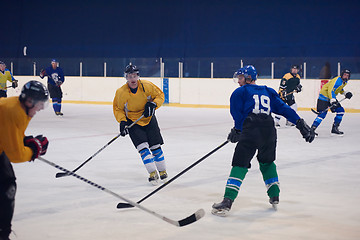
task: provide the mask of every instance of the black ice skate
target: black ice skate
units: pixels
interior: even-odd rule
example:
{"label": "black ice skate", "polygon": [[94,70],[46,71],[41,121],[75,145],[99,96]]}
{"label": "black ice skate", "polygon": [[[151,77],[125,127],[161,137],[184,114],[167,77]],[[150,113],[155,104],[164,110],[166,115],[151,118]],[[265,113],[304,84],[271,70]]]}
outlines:
{"label": "black ice skate", "polygon": [[214,203],[212,207],[212,214],[215,215],[223,217],[230,211],[232,204],[233,200],[232,200],[228,198],[224,198],[222,202],[218,203]]}
{"label": "black ice skate", "polygon": [[318,137],[318,133],[315,132],[315,131],[317,127],[313,125],[312,124],[311,128],[314,132],[316,137],[317,135]]}
{"label": "black ice skate", "polygon": [[339,127],[339,123],[334,123],[332,127],[331,133],[334,135],[335,135],[341,136],[345,133],[343,132],[338,129]]}
{"label": "black ice skate", "polygon": [[58,116],[63,116],[63,113],[61,112],[56,112],[54,113]]}
{"label": "black ice skate", "polygon": [[279,196],[274,196],[276,197],[271,197],[269,200],[269,202],[275,210],[277,210],[277,206],[279,203]]}

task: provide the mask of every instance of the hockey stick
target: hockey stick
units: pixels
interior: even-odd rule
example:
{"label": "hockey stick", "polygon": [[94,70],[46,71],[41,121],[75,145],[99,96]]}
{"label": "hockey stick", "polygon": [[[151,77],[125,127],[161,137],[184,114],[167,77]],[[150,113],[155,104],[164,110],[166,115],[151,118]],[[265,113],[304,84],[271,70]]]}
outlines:
{"label": "hockey stick", "polygon": [[[88,162],[94,157],[108,146],[118,138],[119,138],[121,134],[119,134],[116,136],[94,154],[90,157],[88,159],[75,169],[72,171],[75,172],[78,170]],[[145,116],[143,115],[142,115],[135,121],[130,125],[126,127],[128,129],[132,127],[134,125]],[[63,172],[58,172],[55,177],[57,178],[61,177],[68,176],[68,174]]]}
{"label": "hockey stick", "polygon": [[[320,112],[317,111],[311,108],[311,111],[316,114],[318,115],[328,111],[331,107],[330,105],[329,107],[328,107],[324,110]],[[346,97],[338,101],[338,103],[342,102],[343,100],[348,99]]]}
{"label": "hockey stick", "polygon": [[205,211],[202,209],[197,210],[196,212],[185,218],[181,220],[177,221],[168,218],[138,204],[116,193],[85,178],[78,175],[73,172],[66,169],[60,166],[41,157],[38,157],[38,159],[64,172],[68,175],[71,175],[105,192],[123,200],[127,202],[132,205],[137,207],[144,211],[145,211],[175,226],[180,227],[188,225],[200,219],[205,215]]}
{"label": "hockey stick", "polygon": [[[205,159],[221,148],[226,145],[229,141],[228,140],[226,141],[204,156],[185,169],[169,180],[165,183],[143,198],[136,203],[139,204],[157,192],[172,182],[186,172]],[[118,203],[117,208],[130,208],[135,206],[135,205],[127,203]]]}

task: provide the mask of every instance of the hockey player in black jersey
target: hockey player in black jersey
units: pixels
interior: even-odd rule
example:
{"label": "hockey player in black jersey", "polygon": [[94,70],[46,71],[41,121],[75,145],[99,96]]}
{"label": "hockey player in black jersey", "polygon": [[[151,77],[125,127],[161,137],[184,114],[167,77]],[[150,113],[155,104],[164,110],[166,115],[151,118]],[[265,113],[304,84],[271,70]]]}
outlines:
{"label": "hockey player in black jersey", "polygon": [[[293,109],[297,112],[297,105],[295,101],[294,93],[296,93],[301,92],[302,88],[302,86],[300,83],[300,75],[298,74],[301,68],[297,65],[293,65],[290,70],[290,72],[285,74],[281,80],[279,90],[279,95],[282,100]],[[277,115],[275,117],[275,123],[276,127],[280,127],[280,122],[281,116]],[[294,126],[294,124],[287,120],[286,123],[287,126]]]}
{"label": "hockey player in black jersey", "polygon": [[212,206],[212,212],[214,215],[223,216],[230,210],[233,202],[237,196],[238,192],[248,170],[251,166],[250,162],[257,150],[257,157],[262,175],[266,186],[270,202],[275,209],[279,201],[279,182],[275,162],[275,157],[277,136],[274,121],[271,115],[272,112],[283,116],[296,125],[306,142],[312,142],[315,136],[314,132],[296,112],[281,100],[274,89],[263,86],[256,85],[257,74],[256,69],[250,65],[236,71],[234,76],[238,81],[240,87],[233,92],[230,99],[230,112],[234,120],[234,128],[232,128],[228,136],[228,140],[237,144],[233,155],[232,168],[226,184],[225,192],[223,201]]}

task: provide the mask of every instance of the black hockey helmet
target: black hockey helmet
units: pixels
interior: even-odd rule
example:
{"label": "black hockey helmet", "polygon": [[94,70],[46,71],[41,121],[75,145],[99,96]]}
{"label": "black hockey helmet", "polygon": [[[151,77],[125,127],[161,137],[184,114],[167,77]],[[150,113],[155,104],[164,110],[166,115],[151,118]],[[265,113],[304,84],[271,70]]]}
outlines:
{"label": "black hockey helmet", "polygon": [[344,71],[343,69],[340,75],[341,79],[345,73],[349,74],[349,78],[347,79],[350,79],[351,73],[352,72],[348,69],[344,69]]}
{"label": "black hockey helmet", "polygon": [[138,76],[139,74],[139,70],[136,66],[131,63],[128,64],[130,65],[127,65],[124,72],[125,74],[125,76],[130,73],[137,73]]}
{"label": "black hockey helmet", "polygon": [[292,64],[291,69],[295,69],[300,70],[300,66],[298,65],[293,65]]}
{"label": "black hockey helmet", "polygon": [[40,82],[35,80],[31,80],[24,85],[21,91],[19,98],[21,102],[25,102],[28,98],[31,98],[33,102],[33,106],[34,105],[39,101],[46,102],[49,100],[49,93],[46,87]]}

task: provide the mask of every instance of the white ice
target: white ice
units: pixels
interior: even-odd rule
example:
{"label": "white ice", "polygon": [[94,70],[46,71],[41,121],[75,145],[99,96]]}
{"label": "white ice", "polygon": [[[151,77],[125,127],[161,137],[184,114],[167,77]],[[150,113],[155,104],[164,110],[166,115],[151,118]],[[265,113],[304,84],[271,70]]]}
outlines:
{"label": "white ice", "polygon": [[[359,163],[360,114],[350,113],[345,115],[340,128],[346,134],[342,137],[332,137],[330,133],[333,116],[330,112],[318,129],[319,137],[311,144],[305,142],[296,128],[284,127],[278,129],[277,167],[281,185],[280,202],[277,212],[273,210],[268,202],[265,187],[255,158],[229,215],[223,218],[211,214],[211,205],[222,200],[225,185],[230,169],[234,145],[229,143],[157,193],[141,203],[145,207],[174,220],[179,220],[202,208],[206,211],[205,217],[190,225],[178,228],[138,208],[120,210],[115,207],[121,200],[71,176],[56,178],[57,169],[38,160],[30,163],[13,164],[18,184],[12,239],[25,240],[56,240],[73,239],[78,240],[101,239],[107,240],[118,239],[182,239],[213,240],[226,239],[360,239],[360,184]],[[87,105],[63,104],[64,117],[56,117],[50,106],[36,115],[29,125],[26,135],[43,134],[48,137],[50,144],[45,158],[70,170],[74,169],[91,156],[118,134],[118,123],[114,120],[111,105]],[[233,123],[228,109],[177,108],[163,106],[156,113],[165,143],[163,147],[170,179],[174,176],[224,142]],[[79,170],[78,174],[136,202],[157,188],[147,182],[148,175],[130,139],[126,136],[115,141]],[[312,112],[298,112],[310,125],[316,116]]]}

